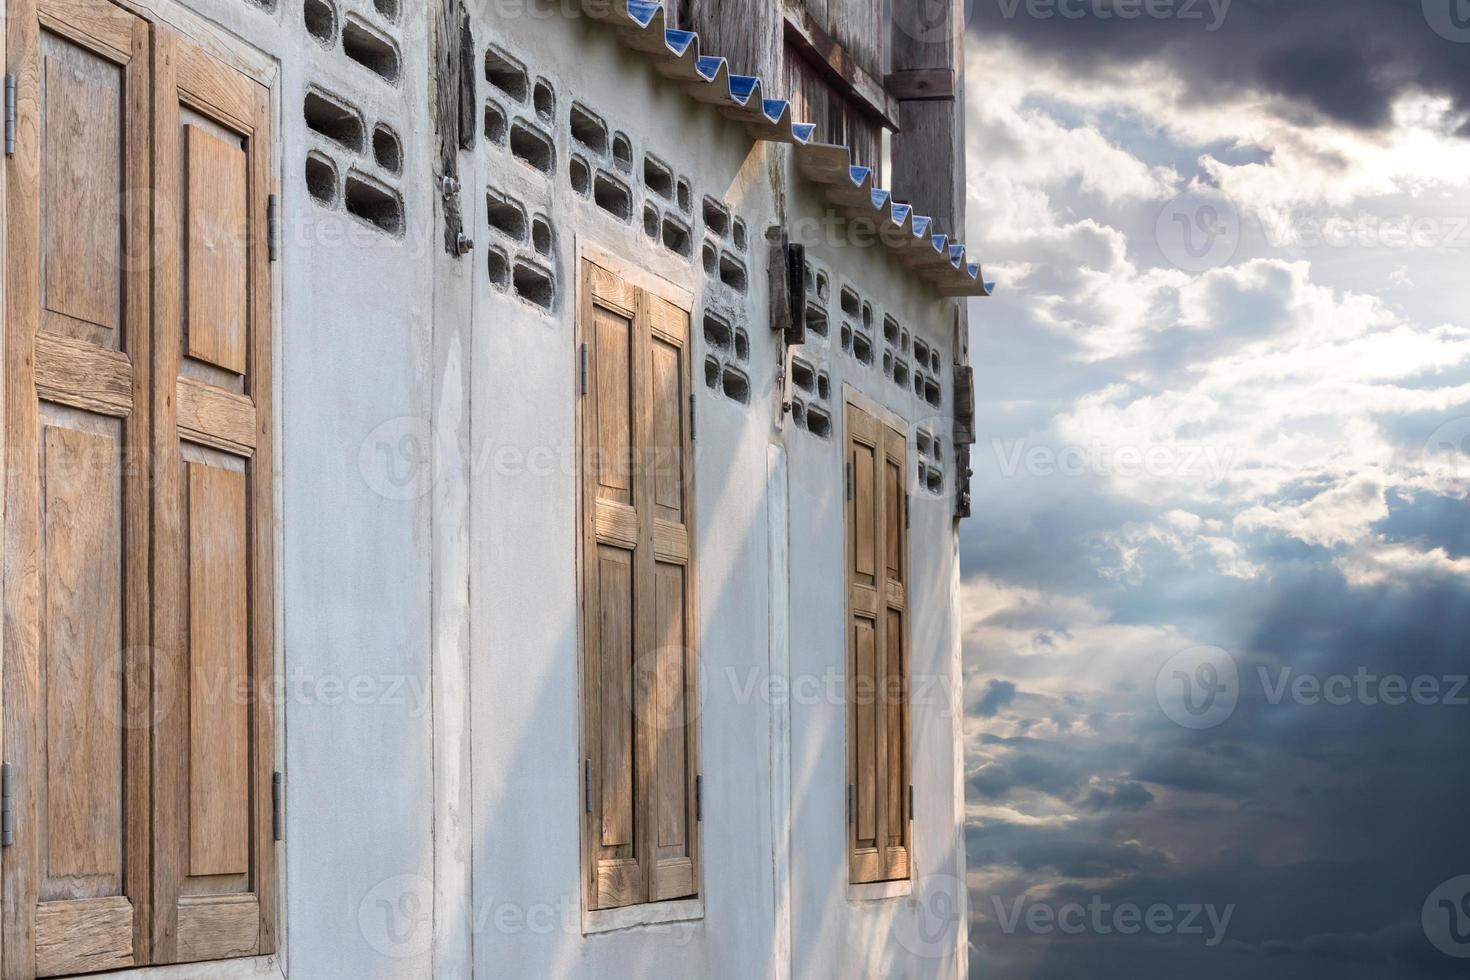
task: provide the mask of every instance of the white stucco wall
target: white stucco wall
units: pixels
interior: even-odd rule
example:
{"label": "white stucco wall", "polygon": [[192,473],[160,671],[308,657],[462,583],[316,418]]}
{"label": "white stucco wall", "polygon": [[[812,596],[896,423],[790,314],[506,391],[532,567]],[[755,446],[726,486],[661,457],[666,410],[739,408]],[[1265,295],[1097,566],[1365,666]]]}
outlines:
{"label": "white stucco wall", "polygon": [[[189,0],[188,7],[280,66],[277,96],[282,232],[278,358],[282,691],[278,753],[287,781],[281,957],[255,968],[303,977],[957,977],[964,967],[958,664],[950,374],[953,308],[878,249],[817,233],[828,207],[813,187],[788,169],[789,149],[753,142],[741,128],[662,79],[595,21],[557,17],[475,16],[477,107],[490,95],[479,59],[493,41],[554,84],[555,173],[543,178],[483,138],[461,158],[462,200],[474,249],[461,259],[443,253],[430,112],[431,11],[410,3],[390,23],[366,0],[333,0],[340,21],[350,9],[394,39],[403,67],[391,85],[306,34],[299,0],[265,11],[243,0]],[[607,250],[694,294],[694,385],[698,401],[696,501],[701,633],[702,911],[686,921],[583,936],[580,909],[575,437],[574,304],[579,247]],[[842,402],[848,383],[911,424],[926,427],[943,438],[944,492],[912,494],[911,672],[927,689],[912,709],[915,880],[909,893],[876,899],[846,886]],[[767,326],[765,229],[775,223],[793,229],[831,279],[831,335],[796,352],[829,377],[830,438],[799,428],[777,410],[780,351]],[[557,298],[547,311],[490,285],[485,187],[493,185],[552,222],[553,254],[510,250],[553,269]],[[577,99],[632,140],[634,215],[623,225],[569,188],[567,108]],[[401,193],[407,221],[401,235],[388,235],[307,194],[302,163],[313,148]],[[402,178],[307,131],[301,105],[308,85],[321,86],[396,130],[404,151]],[[643,235],[641,173],[649,151],[693,183],[694,258],[679,257]],[[708,283],[699,256],[702,197],[721,198],[747,225],[747,273],[744,295]],[[749,333],[748,405],[704,386],[701,311],[709,301]],[[885,312],[940,352],[943,400],[935,407],[883,376]],[[873,368],[840,350],[839,290],[851,282],[875,308]],[[770,667],[789,663],[788,700],[769,697]]]}

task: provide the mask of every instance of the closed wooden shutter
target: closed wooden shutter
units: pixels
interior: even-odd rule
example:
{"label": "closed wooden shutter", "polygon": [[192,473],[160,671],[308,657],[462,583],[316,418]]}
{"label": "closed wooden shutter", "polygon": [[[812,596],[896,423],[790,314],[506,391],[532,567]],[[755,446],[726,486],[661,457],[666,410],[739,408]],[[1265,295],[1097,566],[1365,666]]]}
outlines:
{"label": "closed wooden shutter", "polygon": [[588,908],[600,909],[689,897],[698,894],[697,762],[691,433],[689,429],[689,312],[635,287],[598,265],[584,262],[579,335],[586,352],[578,373],[582,385],[582,563],[584,854]]}
{"label": "closed wooden shutter", "polygon": [[148,201],[150,36],[147,22],[112,5],[19,0],[9,5],[9,61],[17,77],[18,126],[15,157],[7,162],[6,455],[4,686],[5,758],[13,767],[16,843],[4,850],[4,976],[22,977],[124,967],[147,962],[148,858],[148,601],[149,275]]}
{"label": "closed wooden shutter", "polygon": [[273,670],[271,346],[266,225],[271,148],[267,91],[162,27],[157,31],[154,111],[157,264],[154,366],[155,527],[154,532],[154,632],[161,668],[155,674],[159,713],[154,816],[155,962],[167,963],[250,955],[274,948],[274,849],[271,842],[271,675]]}
{"label": "closed wooden shutter", "polygon": [[907,603],[907,539],[906,440],[903,432],[850,402],[846,407],[847,572],[848,720],[848,837],[850,880],[856,884],[909,877],[910,828],[909,793]]}
{"label": "closed wooden shutter", "polygon": [[4,707],[5,759],[13,769],[15,845],[3,849],[3,976],[59,975],[274,949],[270,823],[271,740],[268,697],[259,696],[273,669],[270,486],[270,310],[264,235],[268,173],[267,91],[145,19],[104,0],[19,0],[10,7],[8,56],[17,78],[17,151],[7,166],[6,214]]}

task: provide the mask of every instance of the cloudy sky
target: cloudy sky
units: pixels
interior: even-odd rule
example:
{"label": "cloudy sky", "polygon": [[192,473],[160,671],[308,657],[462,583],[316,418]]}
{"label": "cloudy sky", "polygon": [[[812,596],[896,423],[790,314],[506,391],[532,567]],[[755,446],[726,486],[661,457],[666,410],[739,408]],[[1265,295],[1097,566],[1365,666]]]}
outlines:
{"label": "cloudy sky", "polygon": [[976,516],[962,526],[972,977],[979,978],[1173,977],[1334,978],[1466,976],[1470,951],[1470,867],[1470,685],[1470,253],[1470,0],[973,0],[968,35],[969,233],[1002,291],[971,312],[981,436],[974,450]]}

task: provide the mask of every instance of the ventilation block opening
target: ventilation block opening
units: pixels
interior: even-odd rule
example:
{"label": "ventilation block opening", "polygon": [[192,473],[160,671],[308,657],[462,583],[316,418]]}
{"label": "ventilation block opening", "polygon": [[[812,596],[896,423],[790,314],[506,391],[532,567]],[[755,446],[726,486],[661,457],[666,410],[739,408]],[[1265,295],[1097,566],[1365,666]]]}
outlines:
{"label": "ventilation block opening", "polygon": [[643,174],[644,185],[652,193],[670,202],[675,201],[675,177],[670,168],[651,154],[647,154],[644,159]]}
{"label": "ventilation block opening", "polygon": [[747,226],[743,219],[737,218],[733,221],[732,234],[735,246],[742,251],[746,250],[747,246]]}
{"label": "ventilation block opening", "polygon": [[492,47],[485,53],[485,77],[492,86],[519,102],[525,102],[528,94],[528,78],[526,70],[522,64],[505,52]]}
{"label": "ventilation block opening", "polygon": [[676,191],[678,207],[686,214],[690,213],[692,209],[692,196],[693,194],[691,182],[686,178],[681,178],[678,182]]}
{"label": "ventilation block opening", "polygon": [[497,103],[487,100],[484,109],[484,128],[486,140],[494,144],[502,146],[506,143],[507,129],[507,119],[504,111]]}
{"label": "ventilation block opening", "polygon": [[873,362],[873,350],[871,338],[862,332],[856,332],[853,337],[852,344],[854,355],[860,363],[871,366]]}
{"label": "ventilation block opening", "polygon": [[814,392],[816,383],[814,367],[799,358],[793,358],[791,364],[791,375],[793,384],[798,388],[809,393]]}
{"label": "ventilation block opening", "polygon": [[355,152],[361,152],[364,144],[364,125],[360,114],[345,103],[318,90],[312,89],[307,91],[303,104],[304,118],[309,129],[338,144]]}
{"label": "ventilation block opening", "polygon": [[349,58],[390,83],[396,84],[400,75],[399,55],[396,45],[388,38],[349,14],[342,30],[342,52]]}
{"label": "ventilation block opening", "polygon": [[707,357],[704,364],[705,370],[705,380],[706,386],[712,389],[717,389],[720,383],[721,373],[719,361],[713,357]]}
{"label": "ventilation block opening", "polygon": [[663,221],[662,228],[662,240],[664,247],[677,254],[686,258],[692,257],[693,251],[693,243],[690,229],[685,224],[670,216],[666,216]]}
{"label": "ventilation block opening", "polygon": [[548,124],[555,118],[555,95],[553,87],[549,80],[542,78],[538,78],[533,89],[533,104],[535,112]]}
{"label": "ventilation block opening", "polygon": [[510,260],[506,253],[496,248],[490,248],[488,252],[488,271],[490,284],[501,291],[506,290],[510,283]]}
{"label": "ventilation block opening", "polygon": [[306,156],[304,170],[306,184],[310,196],[319,203],[328,206],[335,204],[337,189],[337,169],[329,158],[313,151]]}
{"label": "ventilation block opening", "polygon": [[633,206],[631,192],[627,186],[606,172],[598,172],[595,178],[593,192],[594,200],[598,207],[625,223],[631,219]]}
{"label": "ventilation block opening", "polygon": [[522,262],[517,262],[514,267],[513,276],[513,284],[516,295],[538,307],[549,310],[553,307],[555,299],[554,281],[550,272],[536,266]]}
{"label": "ventilation block opening", "polygon": [[850,288],[844,287],[840,294],[840,304],[842,312],[847,316],[855,320],[859,319],[861,315],[861,301],[857,293]]}
{"label": "ventilation block opening", "polygon": [[554,145],[548,136],[518,120],[512,127],[510,135],[510,146],[513,156],[534,169],[543,173],[550,173],[554,168]]}
{"label": "ventilation block opening", "polygon": [[550,256],[553,250],[554,236],[552,227],[549,218],[543,215],[537,215],[532,222],[532,244],[536,252],[544,256]]}
{"label": "ventilation block opening", "polygon": [[832,432],[832,425],[831,416],[824,410],[815,406],[810,406],[807,411],[806,426],[808,431],[817,436],[825,439],[830,437]]}
{"label": "ventilation block opening", "polygon": [[374,128],[372,142],[374,159],[381,168],[395,175],[401,174],[403,165],[401,143],[395,132],[386,125],[380,124]]}
{"label": "ventilation block opening", "polygon": [[348,212],[390,234],[395,236],[402,235],[404,228],[404,220],[402,202],[398,193],[354,173],[350,173],[346,177],[344,195]]}
{"label": "ventilation block opening", "polygon": [[826,311],[816,304],[809,303],[806,308],[805,317],[805,325],[807,331],[823,337],[828,336],[829,324]]}
{"label": "ventilation block opening", "polygon": [[722,238],[728,236],[730,225],[730,212],[722,204],[707,196],[703,202],[703,216],[706,229],[710,232]]}
{"label": "ventilation block opening", "polygon": [[703,319],[703,330],[706,343],[710,348],[728,352],[733,344],[733,330],[731,324],[722,317],[712,312],[706,312]]}
{"label": "ventilation block opening", "polygon": [[750,396],[750,385],[749,378],[741,371],[727,365],[724,370],[722,380],[722,389],[726,397],[741,403],[748,403]]}
{"label": "ventilation block opening", "polygon": [[574,192],[581,196],[586,197],[591,191],[591,168],[587,161],[580,157],[572,157],[569,168],[569,181]]}
{"label": "ventilation block opening", "polygon": [[373,6],[380,16],[391,22],[397,22],[399,15],[399,4],[398,0],[373,0]]}
{"label": "ventilation block opening", "polygon": [[525,242],[527,234],[527,219],[525,211],[521,206],[494,189],[488,189],[487,194],[487,216],[490,227],[494,230],[516,242]]}
{"label": "ventilation block opening", "polygon": [[330,47],[334,44],[337,31],[337,13],[335,7],[327,0],[305,0],[303,7],[303,16],[307,32],[318,41]]}
{"label": "ventilation block opening", "polygon": [[656,206],[652,204],[645,204],[644,211],[644,232],[646,237],[652,240],[657,240],[660,234],[660,215]]}
{"label": "ventilation block opening", "polygon": [[619,132],[614,135],[612,142],[612,153],[616,167],[625,173],[631,173],[633,164],[633,150],[631,141],[626,134]]}
{"label": "ventilation block opening", "polygon": [[743,293],[747,287],[747,274],[744,264],[728,253],[722,253],[720,257],[719,270],[720,279],[726,286]]}
{"label": "ventilation block opening", "polygon": [[569,112],[569,127],[572,138],[599,156],[605,156],[608,151],[608,131],[604,122],[593,112],[582,104],[573,102]]}

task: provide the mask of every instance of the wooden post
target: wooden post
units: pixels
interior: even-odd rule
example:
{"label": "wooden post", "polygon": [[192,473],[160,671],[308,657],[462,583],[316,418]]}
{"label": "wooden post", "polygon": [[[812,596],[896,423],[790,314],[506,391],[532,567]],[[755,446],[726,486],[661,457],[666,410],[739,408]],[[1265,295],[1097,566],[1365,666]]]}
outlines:
{"label": "wooden post", "polygon": [[963,62],[964,0],[894,0],[892,14],[892,70],[885,80],[889,93],[899,100],[901,129],[891,139],[892,187],[895,198],[913,205],[917,213],[934,217],[937,231],[963,240],[965,217],[965,163]]}
{"label": "wooden post", "polygon": [[760,76],[766,97],[774,97],[781,84],[783,24],[781,3],[767,0],[727,0],[720,2],[679,3],[678,19],[680,28],[696,31],[700,36],[702,53],[726,57],[731,73]]}

